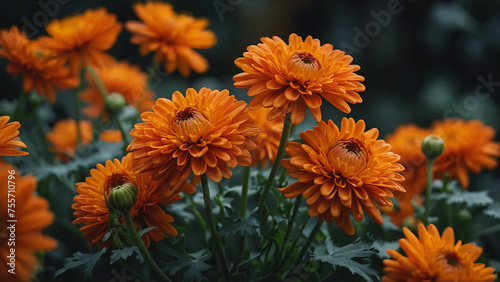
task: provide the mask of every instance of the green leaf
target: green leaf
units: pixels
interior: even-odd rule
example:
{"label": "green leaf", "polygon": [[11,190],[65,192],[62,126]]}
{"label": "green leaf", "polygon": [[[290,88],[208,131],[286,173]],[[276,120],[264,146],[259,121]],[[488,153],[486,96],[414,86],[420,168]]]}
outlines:
{"label": "green leaf", "polygon": [[55,275],[56,277],[60,275],[66,271],[70,269],[77,268],[84,266],[83,273],[85,276],[85,278],[92,278],[92,272],[95,265],[99,260],[102,255],[106,252],[106,248],[102,248],[99,252],[90,254],[91,253],[84,253],[78,252],[74,254],[71,258],[66,258],[64,264],[65,266],[57,271],[56,271]]}
{"label": "green leaf", "polygon": [[374,244],[373,242],[373,247],[378,250],[378,254],[377,255],[382,259],[387,259],[391,257],[385,252],[389,249],[391,249],[396,250],[400,248],[399,241],[383,241],[375,240]]}
{"label": "green leaf", "polygon": [[159,227],[154,226],[150,226],[150,227],[143,229],[139,231],[138,232],[139,236],[142,238],[143,235],[148,232]]}
{"label": "green leaf", "polygon": [[207,277],[201,273],[208,270],[212,268],[212,266],[204,262],[211,258],[207,254],[198,258],[193,258],[193,259],[184,256],[180,257],[180,260],[173,263],[170,263],[163,268],[163,270],[168,271],[170,275],[174,275],[182,269],[187,268],[185,272],[182,275],[182,281],[208,281]]}
{"label": "green leaf", "polygon": [[484,211],[485,214],[489,216],[493,217],[497,219],[500,219],[500,203],[495,203],[495,204],[490,206],[486,209]]}
{"label": "green leaf", "polygon": [[[362,241],[361,238],[357,238],[353,243],[340,247],[333,246],[332,240],[329,236],[325,241],[325,246],[321,247],[321,246],[316,247],[313,254],[313,258],[317,260],[331,264],[335,270],[338,267],[344,267],[350,270],[351,273],[359,275],[367,281],[373,281],[372,277],[378,280],[378,272],[369,266],[370,257],[378,252],[373,248],[373,244],[371,241],[370,243]],[[363,262],[369,262],[367,263],[358,263],[359,259]]]}
{"label": "green leaf", "polygon": [[[448,192],[438,192],[433,194],[433,198],[437,200],[444,200],[446,203],[451,205],[456,204],[463,204],[470,208],[476,206],[485,206],[493,204],[493,199],[488,195],[488,191],[468,191],[461,188],[456,181],[451,181],[448,185]],[[438,184],[438,185],[442,182],[435,181],[434,185]]]}
{"label": "green leaf", "polygon": [[232,208],[226,206],[225,208],[230,218],[225,222],[219,231],[220,236],[231,236],[237,234],[244,236],[245,234],[249,235],[260,234],[259,228],[258,221],[253,214],[246,218],[242,219],[236,214]]}
{"label": "green leaf", "polygon": [[123,248],[120,249],[112,250],[112,254],[110,257],[110,262],[111,264],[120,259],[126,260],[129,256],[130,256],[136,251],[138,251],[138,248],[135,246],[132,246]]}

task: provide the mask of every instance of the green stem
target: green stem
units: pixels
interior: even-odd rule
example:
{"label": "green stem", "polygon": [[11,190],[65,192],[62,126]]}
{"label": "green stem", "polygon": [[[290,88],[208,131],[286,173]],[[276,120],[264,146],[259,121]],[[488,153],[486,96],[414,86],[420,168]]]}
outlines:
{"label": "green stem", "polygon": [[[193,199],[191,195],[189,194],[187,194],[185,195],[188,200],[190,204],[190,209],[193,213],[201,229],[203,234],[206,234],[207,229],[206,224],[203,218],[196,207]],[[204,236],[205,238],[206,241],[206,236]]]}
{"label": "green stem", "polygon": [[263,209],[267,196],[271,187],[278,169],[280,165],[280,161],[284,154],[287,142],[291,127],[291,114],[287,113],[285,116],[282,135],[281,136],[280,142],[275,160],[269,176],[266,183],[258,205],[258,212],[261,213]]}
{"label": "green stem", "polygon": [[33,109],[33,114],[35,118],[36,123],[38,132],[41,140],[42,142],[43,149],[41,150],[44,155],[47,151],[48,153],[49,143],[46,137],[45,132],[37,111],[38,109],[38,107],[37,107]]}
{"label": "green stem", "polygon": [[429,220],[430,212],[432,186],[433,170],[433,166],[435,159],[429,159],[427,160],[426,181],[426,192],[425,207],[424,222],[427,226],[429,224]]}
{"label": "green stem", "polygon": [[295,271],[296,267],[301,263],[304,256],[308,250],[310,246],[321,226],[323,221],[318,219],[317,223],[316,223],[302,248],[302,249],[297,258],[291,269],[290,269],[285,277],[287,277]]}
{"label": "green stem", "polygon": [[121,133],[123,141],[125,148],[128,146],[129,142],[128,138],[129,136],[125,130],[123,125],[117,114],[113,113],[110,113],[111,117],[116,123]]}
{"label": "green stem", "polygon": [[215,245],[215,249],[223,270],[224,276],[226,281],[232,281],[229,269],[228,264],[220,238],[218,234],[212,212],[211,203],[210,193],[208,183],[208,179],[205,173],[201,175],[201,180],[204,198],[205,209],[208,223],[212,238],[213,242]]}
{"label": "green stem", "polygon": [[150,255],[143,241],[137,232],[135,227],[129,210],[123,210],[122,213],[125,220],[127,229],[133,241],[138,248],[140,252],[143,257],[151,266],[156,273],[160,276],[162,280],[167,281],[171,281],[166,275],[159,267]]}
{"label": "green stem", "polygon": [[19,117],[18,118],[21,108],[23,105],[27,97],[27,93],[23,90],[22,89],[20,97],[16,105],[14,112],[12,116],[12,121],[18,121]]}
{"label": "green stem", "polygon": [[80,79],[80,83],[76,89],[75,90],[74,105],[76,128],[77,128],[76,133],[77,131],[77,147],[80,147],[82,143],[81,131],[80,124],[80,93],[83,86],[83,74],[82,74]]}
{"label": "green stem", "polygon": [[476,238],[479,237],[492,233],[500,231],[500,224],[499,224],[486,228],[484,228],[474,234]]}
{"label": "green stem", "polygon": [[105,101],[108,94],[108,92],[104,84],[90,65],[88,66],[87,67],[87,71],[90,75],[96,86],[103,97],[104,101]]}
{"label": "green stem", "polygon": [[283,240],[283,244],[280,249],[277,257],[278,263],[275,270],[276,272],[282,264],[281,261],[285,252],[286,248],[287,242],[291,234],[292,228],[295,222],[295,219],[302,200],[302,196],[297,196],[296,199],[294,209],[292,213],[291,217],[288,223],[287,229]]}
{"label": "green stem", "polygon": [[251,171],[251,166],[243,167],[242,191],[241,200],[240,212],[240,216],[243,220],[244,219],[246,215],[246,211],[248,192],[249,183]]}

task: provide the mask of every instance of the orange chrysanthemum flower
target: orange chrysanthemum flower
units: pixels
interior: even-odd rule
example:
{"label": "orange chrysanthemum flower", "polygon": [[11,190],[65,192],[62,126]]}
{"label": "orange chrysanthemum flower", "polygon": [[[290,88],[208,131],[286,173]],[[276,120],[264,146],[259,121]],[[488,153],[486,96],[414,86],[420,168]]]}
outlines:
{"label": "orange chrysanthemum flower", "polygon": [[195,18],[191,16],[182,14],[176,14],[170,4],[151,1],[144,4],[135,4],[133,7],[136,14],[142,21],[129,21],[125,24],[127,29],[134,34],[131,38],[131,43],[139,45],[139,51],[142,56],[154,51],[156,62],[165,62],[165,69],[168,73],[172,73],[177,69],[185,77],[190,75],[191,69],[198,73],[202,73],[208,70],[209,65],[206,59],[192,49],[205,49],[213,47],[216,42],[216,37],[214,33],[206,28],[209,24],[208,19],[199,18]]}
{"label": "orange chrysanthemum flower", "polygon": [[291,120],[294,125],[298,124],[305,118],[306,108],[309,108],[316,121],[321,121],[321,111],[322,97],[342,111],[348,113],[351,109],[347,103],[359,103],[363,101],[358,92],[366,90],[362,82],[365,78],[353,72],[361,68],[357,65],[351,65],[353,58],[342,51],[333,49],[333,45],[327,44],[321,45],[319,40],[308,36],[305,41],[295,34],[290,34],[288,44],[278,37],[269,38],[265,37],[260,40],[264,43],[249,46],[243,56],[245,57],[236,59],[235,64],[244,71],[234,76],[235,86],[239,88],[249,88],[248,95],[254,98],[250,103],[251,110],[261,107],[273,108],[267,118],[271,120],[285,112],[291,114]]}
{"label": "orange chrysanthemum flower", "polygon": [[406,178],[402,183],[407,193],[394,192],[394,196],[399,202],[399,210],[392,210],[388,213],[393,223],[399,226],[401,226],[405,220],[413,218],[414,213],[414,209],[412,204],[412,200],[421,201],[420,196],[426,187],[426,158],[421,149],[422,142],[424,138],[431,134],[430,130],[421,128],[413,124],[398,127],[393,134],[387,136],[386,141],[391,145],[392,151],[401,157],[400,162],[406,169],[400,173]]}
{"label": "orange chrysanthemum flower", "polygon": [[[133,154],[129,154],[120,161],[116,159],[106,161],[105,165],[99,164],[90,172],[91,176],[86,178],[85,182],[78,183],[76,189],[77,195],[75,196],[73,206],[75,219],[72,224],[85,224],[79,229],[84,233],[82,237],[89,240],[89,247],[95,243],[101,248],[110,245],[110,241],[102,241],[104,236],[109,230],[108,222],[110,210],[106,204],[106,199],[113,188],[126,183],[132,183],[138,187],[137,201],[130,210],[135,225],[144,228],[152,226],[158,227],[144,234],[142,238],[148,247],[151,239],[157,242],[166,237],[165,233],[171,236],[177,236],[177,231],[171,224],[174,220],[172,216],[166,213],[159,205],[168,205],[181,199],[180,192],[194,193],[196,189],[193,185],[179,182],[175,186],[163,187],[153,180],[150,173],[141,173],[132,171]],[[124,225],[124,219],[120,217],[119,222]]]}
{"label": "orange chrysanthemum flower", "polygon": [[151,171],[155,179],[173,184],[187,179],[192,172],[196,176],[205,174],[215,182],[219,182],[223,177],[228,178],[232,176],[231,168],[237,166],[248,166],[252,164],[251,151],[256,145],[251,139],[256,137],[258,129],[254,127],[245,102],[236,100],[227,90],[220,91],[203,88],[198,92],[191,88],[186,91],[186,98],[178,91],[173,93],[172,100],[161,98],[157,100],[152,112],[142,113],[141,118],[146,122],[137,124],[130,134],[134,139],[129,145],[127,150],[136,152],[133,165],[134,169],[144,172]]}
{"label": "orange chrysanthemum flower", "polygon": [[[103,83],[109,93],[118,92],[124,97],[127,104],[135,107],[141,112],[151,109],[154,103],[154,94],[151,90],[146,89],[147,81],[147,75],[139,70],[140,69],[125,62],[121,62],[104,67],[100,69],[96,69],[96,73]],[[83,109],[83,113],[92,118],[97,118],[104,112],[104,100],[94,81],[90,75],[88,75],[88,80],[90,84],[81,94],[81,100],[90,104]]]}
{"label": "orange chrysanthemum flower", "polygon": [[18,137],[19,133],[20,123],[15,121],[8,123],[10,116],[0,116],[0,156],[14,156],[27,155],[30,153],[23,151],[17,149],[20,148],[27,148],[24,142],[20,141]]}
{"label": "orange chrysanthemum flower", "polygon": [[497,166],[497,161],[495,157],[500,157],[500,143],[493,141],[495,132],[493,128],[484,125],[481,121],[477,120],[470,121],[449,119],[442,121],[438,121],[433,124],[433,134],[441,137],[444,141],[445,149],[442,155],[437,158],[434,165],[434,171],[438,178],[447,172],[451,178],[458,179],[463,187],[467,188],[469,184],[468,170],[478,173],[484,168],[492,170]]}
{"label": "orange chrysanthemum flower", "polygon": [[23,74],[23,91],[28,92],[35,90],[40,96],[46,96],[50,103],[54,103],[56,99],[56,94],[55,89],[66,89],[75,88],[79,82],[79,78],[71,74],[70,69],[64,67],[64,62],[57,60],[52,60],[47,58],[44,50],[41,49],[36,42],[29,40],[24,33],[21,33],[17,27],[13,26],[10,30],[0,30],[0,57],[4,57],[10,61],[5,70],[14,75]]}
{"label": "orange chrysanthemum flower", "polygon": [[104,141],[107,142],[121,142],[123,141],[123,137],[119,129],[109,129],[109,130],[105,130],[100,133],[99,138],[99,139]]}
{"label": "orange chrysanthemum flower", "polygon": [[249,113],[254,120],[257,127],[261,130],[257,137],[256,142],[257,148],[252,152],[253,156],[253,165],[256,166],[258,164],[263,168],[267,167],[268,162],[274,162],[280,142],[281,135],[283,130],[284,116],[279,117],[271,121],[267,120],[267,115],[271,109],[261,108],[255,110],[251,110]]}
{"label": "orange chrysanthemum flower", "polygon": [[[31,175],[22,176],[18,174],[14,168],[0,158],[0,201],[2,203],[0,211],[0,281],[30,281],[35,268],[39,263],[33,252],[40,251],[48,251],[57,247],[57,241],[42,234],[42,230],[53,222],[54,218],[53,214],[49,210],[49,205],[46,199],[33,195],[37,186],[37,182],[35,177]],[[15,208],[9,207],[15,210],[15,213],[9,212],[7,203],[12,203],[12,199],[15,199]],[[8,270],[13,268],[8,264],[12,262],[9,256],[15,256],[13,265],[15,274],[9,273]],[[11,240],[13,229],[15,233],[14,241]],[[11,248],[15,248],[15,252],[11,253]],[[16,222],[9,222],[9,220],[16,220]],[[10,227],[15,226],[15,230]],[[12,245],[13,241],[16,245]]]}
{"label": "orange chrysanthemum flower", "polygon": [[[56,122],[54,127],[51,131],[46,134],[47,139],[53,144],[49,149],[56,153],[57,158],[62,161],[65,162],[74,157],[74,155],[77,145],[77,128],[75,120],[71,119],[66,119],[64,120],[60,120]],[[93,136],[93,128],[91,122],[84,120],[80,120],[79,124],[80,126],[80,131],[81,141],[82,145],[88,145],[92,140]]]}
{"label": "orange chrysanthemum flower", "polygon": [[118,36],[122,29],[122,25],[117,22],[117,16],[110,14],[103,7],[95,10],[88,10],[83,13],[65,18],[61,20],[53,20],[46,26],[46,30],[49,36],[44,36],[39,39],[39,43],[42,47],[51,51],[51,56],[56,57],[64,62],[69,62],[74,73],[77,73],[88,64],[98,67],[111,63],[115,60],[105,52],[113,46]]}
{"label": "orange chrysanthemum flower", "polygon": [[335,220],[337,225],[350,235],[354,234],[354,229],[350,217],[351,210],[355,221],[361,221],[363,217],[363,210],[375,221],[379,224],[383,224],[382,217],[374,202],[381,206],[392,206],[392,202],[387,197],[393,197],[393,191],[405,191],[399,182],[405,179],[398,173],[404,169],[402,165],[398,163],[400,157],[390,151],[390,145],[378,138],[378,130],[374,128],[365,132],[365,124],[363,120],[356,122],[352,119],[343,118],[340,130],[330,119],[327,123],[320,121],[314,129],[299,133],[305,144],[294,142],[288,142],[286,151],[290,158],[281,161],[281,165],[287,169],[290,176],[299,180],[279,190],[288,198],[292,198],[302,195],[310,206],[309,211],[309,216],[318,216],[320,220],[331,222]]}
{"label": "orange chrysanthemum flower", "polygon": [[482,248],[470,243],[463,245],[460,239],[455,245],[454,230],[450,227],[446,228],[441,237],[435,225],[431,224],[426,228],[421,222],[418,226],[418,238],[406,227],[402,228],[406,238],[399,240],[400,245],[406,255],[406,257],[394,250],[390,249],[386,252],[395,260],[387,259],[383,261],[385,266],[384,271],[386,275],[382,277],[382,281],[386,282],[409,281],[419,282],[422,281],[473,281],[480,282],[493,281],[497,278],[492,267],[486,267],[481,263],[473,263],[478,259],[482,252]]}

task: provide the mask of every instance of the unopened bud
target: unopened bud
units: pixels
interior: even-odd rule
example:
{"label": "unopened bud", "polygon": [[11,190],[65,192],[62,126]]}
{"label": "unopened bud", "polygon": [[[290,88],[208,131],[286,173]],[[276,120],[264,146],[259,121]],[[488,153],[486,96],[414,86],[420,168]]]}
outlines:
{"label": "unopened bud", "polygon": [[134,205],[137,200],[137,196],[138,190],[137,186],[131,183],[126,183],[116,187],[111,190],[108,197],[108,201],[111,207],[115,209],[122,210],[128,210]]}
{"label": "unopened bud", "polygon": [[113,113],[119,113],[126,105],[126,101],[124,97],[119,93],[115,92],[108,94],[106,98],[105,99],[105,107],[108,112]]}
{"label": "unopened bud", "polygon": [[444,149],[444,143],[443,139],[439,137],[434,135],[429,135],[431,136],[428,136],[423,140],[421,148],[424,154],[428,159],[433,160],[440,156],[443,153]]}

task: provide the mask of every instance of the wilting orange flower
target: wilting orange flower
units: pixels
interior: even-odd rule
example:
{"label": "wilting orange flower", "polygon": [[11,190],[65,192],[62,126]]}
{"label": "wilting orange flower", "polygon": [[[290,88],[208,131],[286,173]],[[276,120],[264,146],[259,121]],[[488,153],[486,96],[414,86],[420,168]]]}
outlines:
{"label": "wilting orange flower", "polygon": [[[104,236],[109,230],[108,221],[110,211],[105,201],[113,188],[126,183],[132,183],[138,187],[137,201],[130,210],[135,225],[144,228],[152,226],[158,227],[148,232],[142,237],[147,247],[152,239],[157,242],[166,237],[165,233],[171,236],[177,236],[177,231],[171,224],[174,220],[172,216],[166,213],[159,205],[168,205],[181,199],[180,192],[195,193],[195,187],[184,182],[178,182],[175,186],[163,187],[153,180],[150,173],[140,173],[131,171],[133,155],[129,154],[120,161],[116,159],[106,161],[105,165],[99,164],[90,172],[91,176],[86,178],[85,182],[78,183],[76,189],[78,195],[75,196],[73,206],[75,219],[72,224],[85,224],[79,229],[84,233],[82,237],[89,240],[89,247],[95,243],[101,248],[110,245],[110,241],[102,241]],[[120,217],[119,222],[124,225],[124,219]]]}
{"label": "wilting orange flower", "polygon": [[49,36],[44,36],[39,39],[39,43],[42,47],[51,51],[51,56],[56,57],[64,62],[69,61],[73,71],[77,72],[88,65],[99,67],[114,62],[113,58],[104,52],[113,46],[117,37],[122,29],[122,25],[118,23],[115,15],[107,13],[106,9],[100,8],[95,10],[88,10],[81,14],[67,17],[61,20],[54,19],[46,26],[46,30]]}
{"label": "wilting orange flower", "polygon": [[[77,145],[77,128],[75,120],[71,119],[67,119],[63,120],[56,121],[54,128],[46,134],[47,138],[53,145],[49,149],[56,153],[58,159],[65,162],[74,157],[74,155]],[[81,140],[81,144],[84,145],[89,144],[92,140],[93,128],[91,122],[84,120],[80,120],[79,124],[80,126]]]}
{"label": "wilting orange flower", "polygon": [[123,138],[122,134],[121,134],[120,130],[116,129],[108,129],[110,130],[105,130],[100,133],[99,138],[99,139],[104,141],[107,142],[122,142]]}
{"label": "wilting orange flower", "polygon": [[[134,106],[141,112],[151,109],[154,102],[154,94],[151,90],[146,89],[147,79],[147,75],[139,70],[140,69],[125,62],[120,62],[94,70],[103,83],[106,88],[108,93],[116,92],[120,94],[124,97],[127,104]],[[83,113],[90,117],[95,118],[99,117],[103,113],[104,107],[104,100],[95,83],[91,76],[88,74],[88,80],[90,84],[81,94],[81,100],[90,104],[83,109]]]}
{"label": "wilting orange flower", "polygon": [[46,52],[39,47],[37,43],[28,39],[24,33],[21,33],[17,27],[13,26],[8,30],[0,30],[0,57],[4,57],[10,61],[5,70],[14,75],[23,74],[23,91],[28,92],[35,90],[40,96],[46,96],[50,103],[54,103],[56,99],[56,94],[55,89],[66,89],[75,88],[78,84],[79,80],[76,76],[72,75],[69,69],[64,66],[64,62],[57,60],[51,60],[46,57]]}
{"label": "wilting orange flower", "polygon": [[19,132],[18,130],[21,126],[19,122],[15,121],[8,123],[10,116],[0,116],[0,156],[13,156],[28,155],[28,152],[18,150],[18,148],[27,148],[25,144],[18,139]]}
{"label": "wilting orange flower", "polygon": [[435,225],[431,224],[426,228],[421,222],[418,226],[418,238],[406,227],[402,228],[406,238],[399,240],[400,245],[406,255],[406,257],[394,250],[390,249],[386,251],[393,259],[387,259],[383,261],[385,266],[384,271],[386,275],[382,277],[382,281],[386,282],[407,281],[473,281],[477,282],[484,281],[493,281],[497,278],[492,267],[486,267],[481,263],[473,263],[478,259],[482,252],[482,248],[470,243],[462,245],[460,240],[455,244],[454,230],[450,227],[446,228],[441,237]]}
{"label": "wilting orange flower", "polygon": [[219,182],[223,177],[228,178],[232,176],[231,168],[237,166],[249,166],[253,162],[249,151],[255,148],[255,143],[250,140],[256,136],[258,129],[254,127],[245,102],[236,100],[227,90],[220,91],[203,88],[198,92],[191,88],[186,91],[186,98],[178,91],[173,93],[172,100],[161,98],[157,100],[152,112],[145,112],[141,116],[145,123],[136,124],[129,135],[135,139],[129,144],[127,150],[136,152],[133,164],[133,168],[142,172],[151,171],[154,178],[173,185],[188,178],[191,172],[196,176],[205,174],[215,182]]}
{"label": "wilting orange flower", "polygon": [[[0,159],[0,199],[1,203],[0,216],[0,281],[30,281],[32,277],[34,269],[39,263],[33,252],[40,251],[48,251],[53,249],[57,246],[57,242],[53,239],[43,235],[42,230],[53,222],[54,218],[53,214],[49,210],[49,203],[43,198],[33,195],[37,186],[37,182],[35,177],[31,175],[22,176],[17,173],[16,169]],[[16,213],[9,212],[7,203],[14,203],[15,207],[9,206]],[[13,265],[15,274],[7,272]],[[9,257],[15,256],[12,265],[8,265],[13,261]],[[11,252],[11,248],[15,248],[15,253]],[[16,222],[9,222],[9,220],[16,220]],[[11,201],[15,198],[15,203]],[[11,229],[13,225],[16,229]]]}
{"label": "wilting orange flower", "polygon": [[214,33],[206,28],[209,24],[208,19],[198,18],[183,14],[176,14],[171,5],[164,3],[151,1],[144,4],[137,3],[133,7],[136,14],[142,21],[128,21],[125,25],[128,30],[134,34],[131,38],[131,42],[139,45],[139,51],[141,55],[145,55],[151,52],[155,52],[155,60],[158,62],[164,62],[166,72],[171,73],[178,69],[181,75],[185,76],[189,76],[191,69],[198,73],[202,73],[208,70],[209,65],[206,59],[192,49],[205,49],[213,47],[216,42],[216,37]]}
{"label": "wilting orange flower", "polygon": [[248,95],[253,98],[249,105],[252,110],[260,107],[273,108],[267,118],[271,120],[285,112],[291,114],[292,124],[299,124],[304,118],[308,107],[317,122],[321,120],[321,111],[322,97],[342,111],[348,113],[351,109],[347,103],[359,103],[363,101],[358,92],[366,90],[362,82],[365,78],[353,72],[361,68],[357,65],[351,65],[353,58],[342,51],[333,49],[333,45],[327,44],[321,45],[319,40],[308,36],[305,41],[295,34],[290,34],[288,44],[278,37],[269,38],[265,37],[261,38],[262,43],[248,47],[242,58],[235,59],[235,64],[244,71],[234,76],[235,86],[239,88],[249,88]]}
{"label": "wilting orange flower", "polygon": [[500,157],[500,143],[493,141],[495,134],[495,130],[489,126],[485,126],[481,121],[477,120],[469,121],[454,119],[449,119],[442,121],[438,121],[433,124],[433,134],[441,137],[444,141],[445,149],[442,155],[437,158],[434,165],[434,171],[438,178],[448,171],[451,178],[458,179],[463,187],[467,188],[469,184],[468,170],[478,173],[484,168],[492,170],[497,166],[497,160],[495,157]]}
{"label": "wilting orange flower", "polygon": [[388,213],[393,223],[399,226],[401,226],[405,219],[413,218],[414,210],[411,200],[421,201],[420,196],[426,187],[426,158],[421,149],[422,142],[424,138],[430,135],[430,130],[419,127],[413,124],[408,125],[403,125],[398,127],[393,134],[387,136],[386,140],[391,146],[391,151],[401,156],[400,162],[406,169],[400,173],[406,178],[402,183],[407,193],[394,192],[394,196],[399,201],[399,210],[392,210]]}
{"label": "wilting orange flower", "polygon": [[340,130],[330,119],[327,123],[320,121],[314,129],[299,133],[305,144],[294,142],[288,142],[286,151],[290,158],[281,160],[281,165],[285,167],[291,177],[298,178],[298,181],[278,190],[288,198],[293,198],[302,195],[310,206],[309,211],[309,216],[318,216],[320,220],[331,222],[335,220],[337,225],[350,235],[354,234],[354,229],[350,217],[351,210],[355,221],[361,221],[363,217],[363,210],[375,221],[379,224],[383,224],[382,216],[374,203],[383,206],[392,206],[392,202],[387,197],[393,197],[393,191],[405,191],[399,182],[405,179],[398,173],[404,169],[402,165],[398,163],[399,156],[390,151],[391,146],[381,139],[377,140],[378,130],[374,128],[365,132],[365,123],[362,119],[356,123],[353,119],[343,118]]}
{"label": "wilting orange flower", "polygon": [[255,110],[251,110],[249,113],[254,120],[257,127],[261,130],[256,139],[256,149],[252,152],[253,156],[253,165],[256,166],[258,164],[263,168],[267,167],[268,162],[274,162],[278,149],[283,128],[284,116],[279,117],[271,121],[267,120],[267,115],[271,109],[264,108],[260,108]]}

